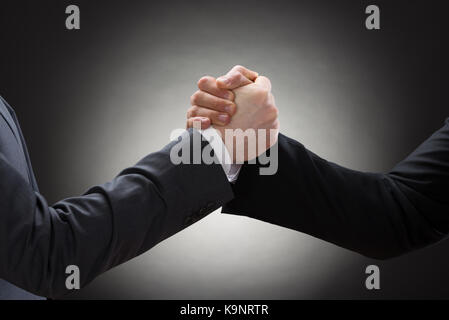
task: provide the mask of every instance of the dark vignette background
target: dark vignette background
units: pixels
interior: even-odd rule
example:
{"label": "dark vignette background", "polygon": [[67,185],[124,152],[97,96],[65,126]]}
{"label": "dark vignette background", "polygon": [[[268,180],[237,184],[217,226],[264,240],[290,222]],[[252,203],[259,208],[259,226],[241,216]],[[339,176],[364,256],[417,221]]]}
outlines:
{"label": "dark vignette background", "polygon": [[[172,1],[42,0],[38,1],[2,0],[0,4],[0,92],[16,110],[26,137],[41,191],[50,202],[83,192],[91,185],[108,181],[123,168],[167,143],[170,131],[183,126],[186,109],[197,79],[205,74],[220,75],[236,63],[246,65],[271,77],[280,113],[282,132],[298,140],[323,157],[355,169],[370,171],[387,171],[441,125],[448,114],[447,56],[448,1]],[[341,298],[449,298],[449,242],[443,242],[430,248],[385,262],[376,262],[302,234],[248,219],[215,214],[159,245],[148,253],[105,274],[84,289],[74,294],[73,298],[200,298],[246,299]],[[373,262],[381,268],[381,291],[369,292],[364,287],[365,267]],[[381,31],[366,31],[364,9],[369,4],[377,4],[381,10]],[[81,31],[65,30],[65,6],[76,3],[81,9]]]}

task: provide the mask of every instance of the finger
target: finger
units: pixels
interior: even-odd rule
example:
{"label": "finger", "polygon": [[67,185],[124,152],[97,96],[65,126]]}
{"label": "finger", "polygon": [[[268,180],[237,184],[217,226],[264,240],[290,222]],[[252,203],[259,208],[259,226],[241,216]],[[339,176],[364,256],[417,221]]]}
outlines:
{"label": "finger", "polygon": [[231,90],[247,85],[253,83],[253,82],[246,77],[241,73],[237,71],[231,71],[226,75],[218,78],[217,81],[217,85],[219,88]]}
{"label": "finger", "polygon": [[197,91],[192,95],[191,100],[191,105],[193,106],[195,105],[203,107],[214,110],[219,112],[223,112],[227,113],[231,116],[233,115],[236,109],[235,104],[231,101],[219,98],[206,92],[201,91]]}
{"label": "finger", "polygon": [[210,76],[206,76],[201,78],[198,82],[198,88],[202,91],[206,92],[217,97],[232,101],[234,100],[234,95],[232,91],[224,89],[218,88],[217,83],[215,78]]}
{"label": "finger", "polygon": [[258,73],[242,66],[238,65],[232,68],[226,75],[218,78],[217,81],[218,87],[231,90],[251,83],[253,81],[258,78]]}
{"label": "finger", "polygon": [[230,70],[239,72],[248,79],[252,81],[256,81],[255,80],[259,75],[258,73],[240,65],[236,65]]}
{"label": "finger", "polygon": [[269,95],[269,101],[268,99],[269,104],[276,106],[275,98],[273,94],[271,92]]}
{"label": "finger", "polygon": [[200,122],[200,126],[202,130],[204,130],[210,127],[211,123],[210,119],[205,117],[194,117],[187,119],[187,121],[186,128],[193,128],[194,126],[194,122]]}
{"label": "finger", "polygon": [[222,126],[227,125],[230,121],[231,117],[227,114],[225,113],[221,113],[214,110],[209,109],[198,106],[195,105],[190,108],[188,112],[187,117],[189,119],[195,117],[199,117],[206,118],[210,119],[211,123],[214,124]]}
{"label": "finger", "polygon": [[256,79],[255,83],[265,89],[270,92],[272,87],[271,85],[271,81],[266,77],[262,76],[260,76]]}

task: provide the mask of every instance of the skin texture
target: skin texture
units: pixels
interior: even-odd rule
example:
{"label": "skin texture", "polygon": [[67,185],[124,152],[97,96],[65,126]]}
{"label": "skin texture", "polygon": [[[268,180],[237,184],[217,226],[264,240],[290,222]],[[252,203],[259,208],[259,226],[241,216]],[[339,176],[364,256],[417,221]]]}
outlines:
{"label": "skin texture", "polygon": [[[275,143],[279,132],[278,111],[271,90],[271,83],[269,79],[241,66],[235,66],[225,75],[217,79],[207,76],[200,79],[198,83],[199,90],[192,95],[191,100],[192,107],[187,111],[187,127],[192,127],[194,121],[201,121],[201,129],[206,129],[212,124],[221,135],[225,144],[232,156],[233,161],[239,163],[250,160],[263,153]],[[257,130],[264,129],[265,143],[259,141],[263,135],[248,136],[244,138],[244,132],[249,129]],[[257,149],[247,147],[252,145],[258,145]],[[229,136],[230,129],[234,133]],[[236,133],[237,128],[242,130]]]}

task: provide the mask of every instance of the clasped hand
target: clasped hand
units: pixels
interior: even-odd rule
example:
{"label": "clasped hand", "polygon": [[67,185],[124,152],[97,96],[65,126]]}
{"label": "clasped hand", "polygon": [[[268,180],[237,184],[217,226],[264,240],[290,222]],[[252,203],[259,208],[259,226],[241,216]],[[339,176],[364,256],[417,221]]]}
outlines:
{"label": "clasped hand", "polygon": [[276,143],[279,132],[278,110],[276,106],[274,97],[271,91],[271,81],[266,77],[260,76],[255,72],[241,66],[234,66],[227,74],[216,79],[210,76],[202,77],[198,82],[198,90],[191,97],[191,105],[187,113],[187,127],[191,128],[197,125],[202,129],[207,129],[212,125],[219,133],[229,152],[234,163],[242,163],[253,159],[259,156]]}

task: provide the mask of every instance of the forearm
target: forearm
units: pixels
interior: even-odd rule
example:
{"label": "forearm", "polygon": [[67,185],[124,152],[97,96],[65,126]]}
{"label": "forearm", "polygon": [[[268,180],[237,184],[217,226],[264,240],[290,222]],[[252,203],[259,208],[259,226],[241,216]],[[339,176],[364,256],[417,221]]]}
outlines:
{"label": "forearm", "polygon": [[163,240],[188,226],[211,212],[232,198],[232,191],[220,165],[204,165],[172,164],[169,158],[170,145],[161,151],[147,156],[135,166],[124,171],[116,178],[110,182],[90,189],[85,195],[64,200],[49,207],[43,197],[34,193],[24,180],[2,159],[0,167],[0,207],[2,211],[0,215],[0,277],[36,294],[51,297],[57,297],[66,292],[65,283],[65,270],[68,265],[77,265],[80,269],[82,287],[101,273],[144,252]]}
{"label": "forearm", "polygon": [[378,174],[353,171],[323,160],[306,149],[300,143],[280,135],[279,142],[279,170],[275,176],[259,176],[257,166],[248,165],[244,167],[234,188],[236,198],[224,208],[224,212],[242,214],[307,233],[311,235],[365,255],[377,258],[385,258],[396,256],[439,240],[443,236],[427,218],[425,212],[414,205],[402,187],[402,183],[390,174]]}

